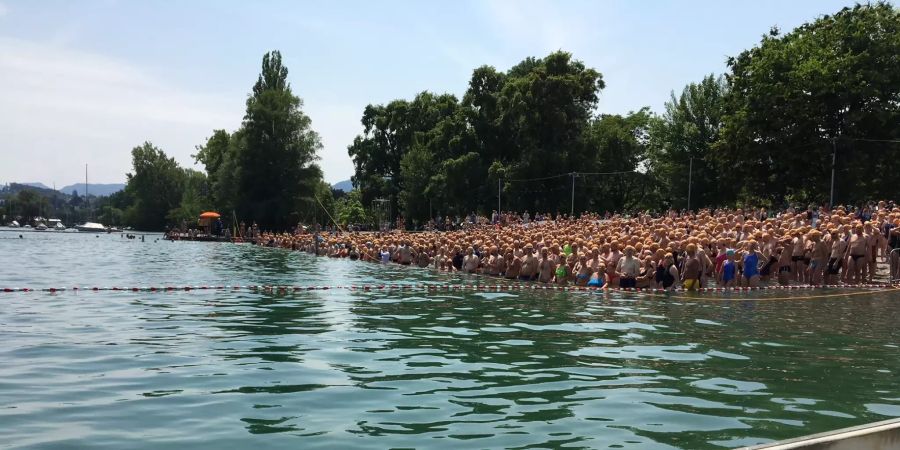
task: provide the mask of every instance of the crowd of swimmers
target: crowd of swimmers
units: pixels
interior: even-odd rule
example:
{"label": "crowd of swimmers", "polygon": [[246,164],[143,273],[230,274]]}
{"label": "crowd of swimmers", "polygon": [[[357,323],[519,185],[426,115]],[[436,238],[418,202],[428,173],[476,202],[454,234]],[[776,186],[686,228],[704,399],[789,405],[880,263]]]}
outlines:
{"label": "crowd of swimmers", "polygon": [[[400,231],[367,233],[334,231],[313,232],[299,228],[291,233],[260,233],[256,244],[304,251],[322,256],[431,268],[441,271],[471,273],[516,280],[579,286],[672,289],[679,287],[691,290],[703,287],[755,287],[763,283],[823,285],[870,283],[880,276],[900,278],[898,259],[900,244],[900,206],[883,201],[866,208],[788,209],[775,213],[764,210],[704,210],[692,213],[670,211],[663,215],[639,214],[632,216],[584,214],[578,217],[539,215],[540,220],[508,214],[502,219],[496,212],[491,219],[474,221],[463,228],[416,232]],[[879,261],[888,265],[894,273],[879,273]]]}

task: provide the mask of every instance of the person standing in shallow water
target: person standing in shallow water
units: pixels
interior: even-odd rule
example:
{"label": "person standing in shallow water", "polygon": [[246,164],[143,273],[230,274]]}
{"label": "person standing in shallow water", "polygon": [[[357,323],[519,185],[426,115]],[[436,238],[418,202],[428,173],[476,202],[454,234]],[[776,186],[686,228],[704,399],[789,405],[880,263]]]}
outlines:
{"label": "person standing in shallow water", "polygon": [[632,288],[636,287],[636,279],[640,270],[641,264],[639,260],[634,257],[635,248],[629,245],[625,248],[624,255],[625,256],[618,259],[616,270],[616,274],[619,279],[619,286],[623,288]]}
{"label": "person standing in shallow water", "polygon": [[863,271],[864,267],[867,263],[868,245],[868,238],[864,233],[864,228],[861,223],[857,223],[855,227],[855,233],[850,238],[848,242],[848,252],[849,256],[848,265],[848,282],[853,283],[860,283],[863,278]]}
{"label": "person standing in shallow water", "polygon": [[548,283],[552,280],[554,273],[555,268],[553,261],[549,258],[548,254],[548,250],[546,247],[541,249],[541,257],[539,261],[538,268],[538,280],[543,283]]}
{"label": "person standing in shallow water", "polygon": [[684,270],[682,276],[683,287],[688,290],[696,290],[700,288],[700,278],[701,264],[697,256],[697,246],[693,243],[689,243],[686,247],[686,254],[684,262]]}
{"label": "person standing in shallow water", "polygon": [[480,258],[474,254],[474,247],[467,247],[466,255],[463,259],[462,266],[462,271],[465,273],[475,273],[480,263]]}
{"label": "person standing in shallow water", "polygon": [[758,250],[758,243],[754,240],[750,240],[747,244],[748,249],[743,258],[743,275],[742,284],[746,287],[758,287],[760,277],[759,268],[759,261],[764,257]]}

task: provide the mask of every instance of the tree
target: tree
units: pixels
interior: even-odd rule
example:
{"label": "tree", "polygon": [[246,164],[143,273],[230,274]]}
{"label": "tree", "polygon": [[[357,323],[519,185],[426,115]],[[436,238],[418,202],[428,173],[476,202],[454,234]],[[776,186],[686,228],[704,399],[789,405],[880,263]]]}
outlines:
{"label": "tree", "polygon": [[585,130],[584,145],[580,158],[584,161],[582,172],[595,173],[600,175],[585,175],[585,178],[576,180],[576,187],[580,182],[583,186],[577,189],[575,210],[612,211],[653,206],[655,197],[646,195],[652,191],[651,180],[644,172],[643,167],[646,163],[647,155],[648,127],[651,117],[648,107],[625,115],[602,115],[591,121],[589,127]]}
{"label": "tree", "polygon": [[433,171],[433,158],[429,150],[420,145],[416,145],[401,158],[400,180],[404,190],[400,194],[400,201],[407,220],[424,221],[429,215],[429,199],[426,193]]}
{"label": "tree", "polygon": [[[321,147],[319,136],[311,127],[311,119],[302,112],[302,100],[294,94],[287,80],[288,70],[283,64],[280,52],[275,51],[264,54],[261,72],[246,103],[246,111],[241,132],[242,141],[239,145],[233,162],[236,166],[235,176],[239,189],[237,193],[237,208],[242,216],[251,217],[263,228],[285,229],[293,225],[303,209],[308,207],[322,176],[321,169],[314,163],[318,158],[316,153]],[[220,164],[231,164],[225,157]]]}
{"label": "tree", "polygon": [[[368,105],[362,115],[363,132],[348,149],[355,166],[354,183],[361,191],[362,203],[369,204],[376,198],[391,198],[393,211],[403,210],[408,219],[424,221],[429,211],[428,202],[440,204],[439,212],[460,214],[490,208],[496,199],[496,185],[500,172],[488,170],[497,162],[507,178],[542,178],[549,172],[570,171],[584,163],[576,153],[604,82],[600,74],[564,52],[555,52],[542,59],[528,58],[504,74],[486,65],[474,71],[462,103],[452,96],[421,92],[412,101],[396,100],[385,105]],[[528,187],[534,192],[512,198],[511,207],[549,208],[557,206],[558,198],[548,188],[550,183],[536,182]]]}
{"label": "tree", "polygon": [[209,195],[208,199],[212,204],[221,205],[228,202],[226,198],[222,198],[223,190],[216,189],[223,187],[218,184],[219,178],[228,178],[229,174],[223,172],[223,167],[227,170],[233,170],[233,164],[226,167],[226,162],[230,163],[233,156],[233,148],[231,136],[227,131],[220,129],[214,130],[212,136],[208,138],[205,144],[196,147],[197,153],[192,156],[196,163],[202,163],[207,174],[206,178],[207,188]]}
{"label": "tree", "polygon": [[[412,101],[396,100],[384,105],[368,105],[364,110],[362,120],[364,133],[356,138],[348,150],[355,167],[353,182],[361,191],[361,203],[370,204],[375,198],[386,198],[391,200],[391,211],[401,210],[409,220],[424,221],[428,214],[428,200],[423,196],[436,168],[422,163],[431,160],[436,162],[465,153],[466,122],[458,101],[455,96],[447,94],[437,95],[426,91],[418,94]],[[433,189],[430,195],[441,195]]]}
{"label": "tree", "polygon": [[172,209],[178,207],[182,199],[185,181],[185,174],[173,158],[169,157],[161,150],[148,141],[132,150],[133,173],[127,174],[127,181],[126,190],[134,199],[133,209],[125,214],[129,222],[138,229],[147,230],[161,230],[165,227],[167,217]]}
{"label": "tree", "polygon": [[691,207],[718,205],[730,201],[736,193],[730,189],[735,184],[718,178],[718,173],[726,173],[719,170],[713,152],[713,146],[720,138],[726,97],[728,93],[728,86],[723,76],[716,77],[712,74],[703,78],[701,82],[688,84],[677,98],[673,91],[670,100],[665,103],[665,111],[661,116],[653,117],[649,123],[649,168],[664,189],[661,195],[666,205],[678,208],[688,208],[688,182],[691,178]]}
{"label": "tree", "polygon": [[727,61],[731,72],[727,76],[730,92],[726,103],[722,138],[716,146],[716,154],[722,166],[739,175],[744,197],[758,197],[779,204],[784,199],[828,201],[832,154],[837,149],[838,201],[855,201],[894,194],[900,178],[900,158],[884,156],[897,153],[897,143],[871,141],[900,139],[900,73],[897,69],[900,52],[900,12],[888,3],[880,2],[843,9],[835,15],[821,17],[784,35],[775,27],[762,40],[759,45]]}
{"label": "tree", "polygon": [[[479,138],[484,149],[482,154],[495,157],[487,161],[499,161],[504,164],[510,179],[541,179],[547,175],[570,172],[580,168],[584,161],[573,151],[580,147],[584,130],[598,101],[598,93],[606,86],[600,73],[576,60],[567,52],[558,51],[542,59],[528,58],[509,70],[504,77],[497,77],[483,69],[476,72],[476,76],[486,78],[485,82],[470,81],[470,87],[487,85],[489,89],[468,93],[474,104],[490,110],[495,95],[497,100],[497,116],[492,126],[486,126],[482,117],[479,121]],[[527,194],[511,198],[511,206],[517,209],[550,210],[559,208],[559,179],[531,181],[528,189],[534,191]],[[502,150],[489,150],[487,146],[498,140]],[[491,93],[491,87],[502,82],[498,95]],[[475,104],[475,98],[482,101]]]}
{"label": "tree", "polygon": [[343,226],[368,224],[372,221],[370,214],[368,214],[361,201],[361,194],[359,190],[355,189],[349,193],[337,202],[336,207],[336,216],[339,223]]}
{"label": "tree", "polygon": [[184,183],[180,201],[177,206],[169,211],[166,216],[170,223],[179,224],[183,222],[190,223],[194,223],[202,212],[211,209],[211,205],[209,201],[207,176],[204,173],[190,169],[182,169]]}

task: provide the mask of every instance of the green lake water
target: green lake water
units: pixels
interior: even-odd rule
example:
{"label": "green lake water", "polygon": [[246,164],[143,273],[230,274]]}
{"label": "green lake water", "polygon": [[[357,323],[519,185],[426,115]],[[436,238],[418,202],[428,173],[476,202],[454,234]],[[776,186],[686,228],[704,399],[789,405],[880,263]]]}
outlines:
{"label": "green lake water", "polygon": [[[126,292],[0,293],[0,448],[92,449],[209,448],[223,449],[406,448],[716,448],[741,446],[900,417],[900,292],[890,292],[800,300],[752,300],[761,297],[815,294],[810,292],[732,295],[731,301],[711,301],[704,297],[671,299],[628,294],[540,292],[372,292],[329,290],[283,294],[256,292]],[[143,286],[222,284],[333,285],[416,282],[467,283],[481,280],[417,269],[314,257],[305,254],[240,245],[157,241],[158,234],[136,242],[114,235],[27,233],[0,231],[0,287]]]}

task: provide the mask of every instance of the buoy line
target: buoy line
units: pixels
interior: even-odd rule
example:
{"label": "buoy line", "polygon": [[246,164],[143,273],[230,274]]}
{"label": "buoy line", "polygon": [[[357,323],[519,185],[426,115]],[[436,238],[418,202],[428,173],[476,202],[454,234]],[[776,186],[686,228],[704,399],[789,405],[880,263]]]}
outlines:
{"label": "buoy line", "polygon": [[[697,294],[710,293],[746,293],[762,291],[803,291],[833,289],[866,289],[865,293],[900,289],[900,284],[877,283],[849,285],[777,285],[753,287],[713,287],[688,290],[681,288],[670,290],[651,288],[629,288],[570,286],[531,283],[503,284],[430,284],[426,283],[408,284],[395,283],[391,284],[314,285],[178,285],[115,287],[101,286],[47,287],[38,288],[20,287],[9,287],[0,289],[4,293],[22,293],[37,292],[46,293],[69,292],[149,292],[240,291],[285,293],[290,292],[339,290],[356,291],[477,291],[504,292],[539,291],[584,292],[614,292],[648,294],[670,298],[698,299],[702,297],[688,297],[671,295],[689,293]],[[758,298],[761,299],[783,299],[802,298],[794,297]],[[826,296],[834,296],[849,295],[834,293]]]}

